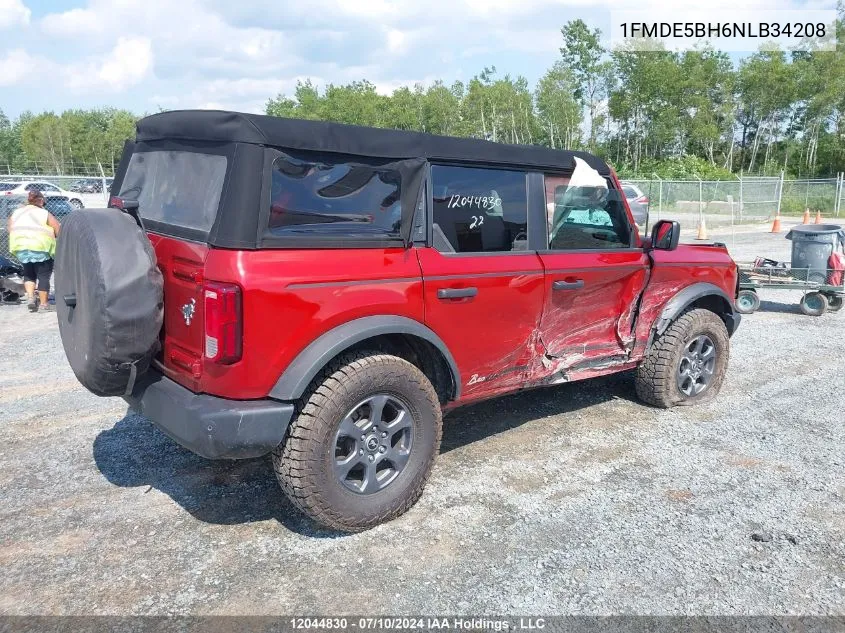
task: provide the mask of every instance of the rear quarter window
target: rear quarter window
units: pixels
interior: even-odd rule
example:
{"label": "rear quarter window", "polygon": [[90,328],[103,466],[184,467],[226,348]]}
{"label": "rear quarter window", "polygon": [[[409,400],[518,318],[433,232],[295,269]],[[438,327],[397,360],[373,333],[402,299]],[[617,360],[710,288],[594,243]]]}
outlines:
{"label": "rear quarter window", "polygon": [[303,159],[280,155],[274,162],[272,173],[270,209],[268,227],[270,235],[281,236],[301,233],[348,234],[399,237],[402,218],[401,197],[401,176],[397,170],[349,162],[330,162],[324,159]]}
{"label": "rear quarter window", "polygon": [[140,214],[143,219],[167,225],[208,233],[215,222],[225,179],[228,162],[226,156],[174,150],[161,150],[157,151],[137,152],[131,157],[118,197],[138,200]]}

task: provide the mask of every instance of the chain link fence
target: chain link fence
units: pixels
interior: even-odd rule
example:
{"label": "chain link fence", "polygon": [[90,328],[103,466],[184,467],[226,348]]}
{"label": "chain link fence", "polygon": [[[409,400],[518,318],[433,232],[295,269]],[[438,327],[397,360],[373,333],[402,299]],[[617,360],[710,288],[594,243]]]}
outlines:
{"label": "chain link fence", "polygon": [[42,176],[38,174],[0,174],[0,256],[14,259],[9,250],[8,219],[15,210],[27,203],[27,196],[31,190],[41,191],[45,198],[45,208],[49,211],[60,221],[75,209],[87,207],[102,207],[106,205],[112,179],[103,175],[86,177],[74,176]]}
{"label": "chain link fence", "polygon": [[649,213],[649,226],[662,219],[670,219],[680,221],[685,238],[692,234],[699,235],[702,224],[709,229],[722,229],[769,222],[779,213],[784,216],[802,216],[807,209],[813,217],[818,211],[824,218],[836,221],[845,207],[845,180],[842,173],[835,178],[825,179],[787,180],[782,177],[738,177],[732,180],[715,181],[693,180],[635,179],[623,181],[639,188],[648,199]]}

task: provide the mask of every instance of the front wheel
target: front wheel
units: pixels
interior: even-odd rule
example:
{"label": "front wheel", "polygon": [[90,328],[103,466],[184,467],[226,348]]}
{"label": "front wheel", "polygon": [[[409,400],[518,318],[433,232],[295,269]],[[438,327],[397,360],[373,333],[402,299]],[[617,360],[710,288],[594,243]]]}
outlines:
{"label": "front wheel", "polygon": [[713,312],[703,309],[692,309],[682,314],[654,342],[636,371],[635,383],[638,396],[647,403],[662,408],[668,408],[678,405],[690,405],[706,401],[716,396],[720,390],[727,369],[729,356],[729,336],[723,320]]}
{"label": "front wheel", "polygon": [[343,355],[331,363],[312,384],[312,390],[297,405],[298,414],[292,422],[285,439],[272,455],[275,472],[284,492],[297,507],[313,519],[329,528],[351,532],[364,530],[401,515],[418,500],[428,479],[441,439],[442,415],[436,392],[428,379],[416,366],[399,357],[373,352],[362,351]]}
{"label": "front wheel", "polygon": [[84,208],[84,206],[81,200],[77,199],[71,199],[70,201],[70,205],[72,206],[74,210],[78,210]]}

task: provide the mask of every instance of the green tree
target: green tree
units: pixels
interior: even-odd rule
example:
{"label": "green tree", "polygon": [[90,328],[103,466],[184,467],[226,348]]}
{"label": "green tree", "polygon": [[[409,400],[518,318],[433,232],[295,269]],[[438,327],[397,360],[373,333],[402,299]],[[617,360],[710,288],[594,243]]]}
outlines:
{"label": "green tree", "polygon": [[580,135],[580,127],[582,120],[582,107],[573,97],[575,90],[575,80],[571,71],[562,61],[559,61],[539,80],[535,94],[535,99],[540,122],[543,129],[543,138],[551,148],[571,148],[576,146]]}
{"label": "green tree", "polygon": [[605,84],[601,79],[606,66],[602,61],[605,51],[601,45],[601,33],[599,29],[590,29],[582,19],[576,19],[569,22],[560,30],[565,44],[560,48],[561,59],[564,65],[571,70],[575,86],[574,97],[582,106],[587,108],[589,113],[589,134],[588,147],[595,151],[597,132],[600,123],[597,119],[599,103],[604,98],[603,91]]}

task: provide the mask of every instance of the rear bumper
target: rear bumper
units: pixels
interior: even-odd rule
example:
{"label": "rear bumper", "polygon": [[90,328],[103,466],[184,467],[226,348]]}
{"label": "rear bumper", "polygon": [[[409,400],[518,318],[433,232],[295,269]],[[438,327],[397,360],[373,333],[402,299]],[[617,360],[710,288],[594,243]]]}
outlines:
{"label": "rear bumper", "polygon": [[269,400],[236,401],[191,392],[153,369],[137,383],[131,396],[123,397],[131,406],[150,420],[169,437],[198,455],[212,459],[233,459],[257,457],[268,453],[281,443],[294,411],[293,404]]}

